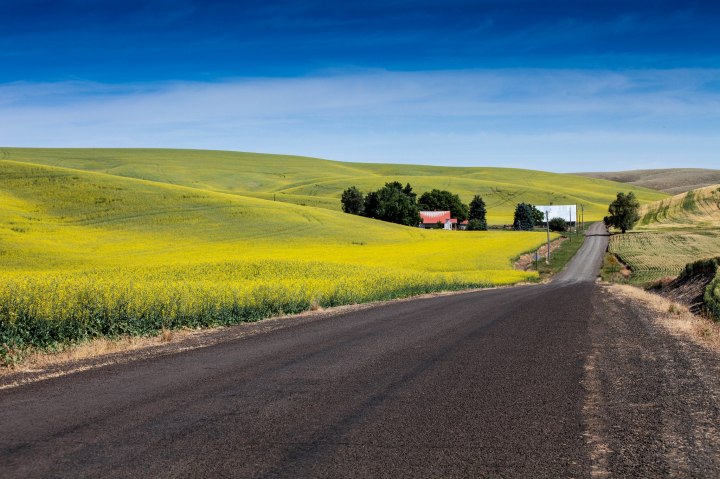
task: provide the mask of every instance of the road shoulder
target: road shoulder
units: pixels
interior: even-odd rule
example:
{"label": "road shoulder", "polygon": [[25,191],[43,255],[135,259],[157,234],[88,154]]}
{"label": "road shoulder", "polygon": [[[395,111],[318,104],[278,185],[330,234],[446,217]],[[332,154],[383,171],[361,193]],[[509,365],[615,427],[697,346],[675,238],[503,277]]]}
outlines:
{"label": "road shoulder", "polygon": [[592,351],[587,360],[584,383],[587,393],[584,409],[587,429],[586,439],[590,448],[594,477],[660,477],[720,477],[720,354],[711,344],[704,344],[681,328],[649,299],[613,286],[602,286],[604,294],[592,298],[592,306],[598,313],[590,328]]}

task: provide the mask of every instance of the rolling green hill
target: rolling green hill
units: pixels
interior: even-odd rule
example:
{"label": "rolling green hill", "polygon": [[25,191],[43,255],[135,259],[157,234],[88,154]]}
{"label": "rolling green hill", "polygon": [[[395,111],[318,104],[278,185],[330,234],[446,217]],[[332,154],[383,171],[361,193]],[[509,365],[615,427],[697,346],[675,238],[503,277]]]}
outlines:
{"label": "rolling green hill", "polygon": [[641,210],[641,218],[637,229],[682,228],[720,228],[720,183],[682,193],[669,198],[644,205]]}
{"label": "rolling green hill", "polygon": [[507,224],[511,222],[515,204],[522,201],[537,204],[585,204],[587,220],[598,220],[607,214],[607,206],[619,191],[633,190],[643,203],[667,197],[661,192],[603,180],[531,170],[475,167],[471,168],[338,162],[304,157],[216,151],[135,149],[39,149],[1,148],[0,159],[78,169],[232,194],[336,210],[340,209],[339,197],[345,188],[354,185],[365,191],[377,189],[387,181],[410,182],[416,192],[421,193],[435,188],[446,189],[459,194],[466,203],[476,194],[482,195],[488,206],[488,219],[491,224]]}

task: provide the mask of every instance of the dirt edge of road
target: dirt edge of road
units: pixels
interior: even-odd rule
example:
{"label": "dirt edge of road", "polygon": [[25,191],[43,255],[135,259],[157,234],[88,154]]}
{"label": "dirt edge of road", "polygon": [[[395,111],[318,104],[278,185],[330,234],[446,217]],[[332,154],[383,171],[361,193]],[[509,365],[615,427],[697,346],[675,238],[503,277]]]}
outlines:
{"label": "dirt edge of road", "polygon": [[702,346],[709,348],[720,354],[720,323],[715,322],[711,319],[690,311],[690,307],[657,294],[649,292],[634,286],[618,284],[606,284],[611,293],[639,301],[652,310],[656,312],[655,321],[673,335],[688,339]]}

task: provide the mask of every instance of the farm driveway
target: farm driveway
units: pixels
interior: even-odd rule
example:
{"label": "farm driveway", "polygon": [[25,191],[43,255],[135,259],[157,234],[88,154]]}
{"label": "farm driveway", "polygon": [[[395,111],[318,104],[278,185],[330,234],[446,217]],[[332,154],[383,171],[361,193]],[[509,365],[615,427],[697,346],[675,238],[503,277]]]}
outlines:
{"label": "farm driveway", "polygon": [[593,281],[607,237],[593,235],[568,269],[552,284],[492,290],[395,303],[321,319],[290,319],[282,328],[196,350],[92,370],[0,391],[0,477],[505,477],[675,476],[720,477],[718,361],[652,327],[648,312],[628,300],[610,297]]}

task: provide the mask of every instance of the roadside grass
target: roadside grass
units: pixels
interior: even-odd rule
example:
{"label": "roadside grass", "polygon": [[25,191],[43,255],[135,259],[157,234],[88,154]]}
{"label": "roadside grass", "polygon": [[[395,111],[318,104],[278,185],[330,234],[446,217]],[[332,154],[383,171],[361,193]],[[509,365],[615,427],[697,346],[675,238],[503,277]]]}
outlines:
{"label": "roadside grass", "polygon": [[707,287],[703,298],[705,306],[716,321],[720,322],[720,268],[719,268],[715,277]]}
{"label": "roadside grass", "polygon": [[720,353],[720,323],[705,315],[692,314],[686,305],[674,302],[661,296],[630,285],[613,284],[608,286],[609,290],[615,294],[641,301],[648,307],[655,312],[655,319],[671,333],[680,336],[690,339],[704,346],[711,348]]}
{"label": "roadside grass", "polygon": [[603,263],[601,269],[600,274],[602,281],[613,283],[630,284],[631,272],[624,263],[622,263],[614,253],[606,252],[603,259]]}
{"label": "roadside grass", "polygon": [[531,268],[539,273],[541,279],[545,279],[560,272],[575,255],[585,242],[585,231],[579,231],[579,235],[574,232],[566,232],[561,235],[568,239],[562,242],[558,248],[551,253],[549,264],[545,264],[545,259],[541,257],[537,264],[537,270],[534,262]]}

